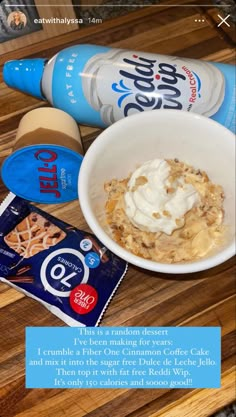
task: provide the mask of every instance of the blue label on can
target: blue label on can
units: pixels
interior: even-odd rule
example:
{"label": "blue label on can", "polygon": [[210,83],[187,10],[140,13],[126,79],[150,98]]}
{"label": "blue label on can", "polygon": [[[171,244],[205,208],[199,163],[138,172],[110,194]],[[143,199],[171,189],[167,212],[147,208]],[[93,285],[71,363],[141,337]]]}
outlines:
{"label": "blue label on can", "polygon": [[211,118],[212,119],[220,123],[226,127],[234,133],[235,133],[236,129],[236,117],[235,113],[236,105],[236,87],[235,82],[236,74],[236,70],[235,66],[212,62],[211,64],[220,70],[224,76],[225,81],[225,85],[224,100],[218,112],[214,114]]}

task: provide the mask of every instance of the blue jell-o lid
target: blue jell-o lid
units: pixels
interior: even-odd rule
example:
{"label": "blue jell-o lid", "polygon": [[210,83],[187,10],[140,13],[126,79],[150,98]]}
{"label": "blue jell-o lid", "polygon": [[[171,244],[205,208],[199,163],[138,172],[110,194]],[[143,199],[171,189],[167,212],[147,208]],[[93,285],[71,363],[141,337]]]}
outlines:
{"label": "blue jell-o lid", "polygon": [[13,152],[3,163],[1,175],[6,186],[15,194],[25,199],[40,203],[58,203],[67,202],[78,198],[78,179],[79,171],[83,157],[83,149],[79,129],[76,122],[70,115],[63,111],[58,109],[47,107],[41,107],[33,110],[25,114],[21,120],[17,130]]}
{"label": "blue jell-o lid", "polygon": [[8,189],[17,195],[28,200],[40,203],[58,203],[67,202],[78,198],[78,176],[83,157],[78,153],[65,147],[58,145],[32,145],[17,150],[4,161],[1,172],[2,179]]}

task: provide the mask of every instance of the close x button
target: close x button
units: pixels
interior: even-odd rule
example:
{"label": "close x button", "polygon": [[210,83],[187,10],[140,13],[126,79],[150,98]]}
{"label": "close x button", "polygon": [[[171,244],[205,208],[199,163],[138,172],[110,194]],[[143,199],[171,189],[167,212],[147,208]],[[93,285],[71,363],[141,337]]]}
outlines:
{"label": "close x button", "polygon": [[229,27],[230,27],[230,25],[227,21],[227,20],[230,16],[230,15],[229,13],[226,17],[222,17],[222,16],[218,14],[217,16],[219,17],[220,21],[218,25],[216,26],[219,27],[223,24],[224,24]]}

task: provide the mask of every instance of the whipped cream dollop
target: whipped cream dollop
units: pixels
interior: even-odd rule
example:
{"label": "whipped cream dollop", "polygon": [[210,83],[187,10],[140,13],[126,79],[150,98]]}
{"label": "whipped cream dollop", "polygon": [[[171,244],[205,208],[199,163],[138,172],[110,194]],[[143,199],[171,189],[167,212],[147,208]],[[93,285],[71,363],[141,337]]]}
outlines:
{"label": "whipped cream dollop", "polygon": [[141,230],[153,232],[163,232],[169,235],[175,230],[183,226],[185,221],[184,216],[190,209],[197,205],[200,200],[197,190],[190,184],[185,182],[183,176],[180,176],[172,182],[169,180],[171,168],[167,161],[163,159],[154,159],[156,160],[147,161],[134,171],[128,183],[128,189],[124,196],[125,206],[125,212],[132,224]]}

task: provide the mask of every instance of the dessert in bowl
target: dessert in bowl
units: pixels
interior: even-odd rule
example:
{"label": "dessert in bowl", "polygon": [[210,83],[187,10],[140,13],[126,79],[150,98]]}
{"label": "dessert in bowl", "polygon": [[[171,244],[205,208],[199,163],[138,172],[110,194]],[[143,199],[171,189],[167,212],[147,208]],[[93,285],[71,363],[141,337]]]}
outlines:
{"label": "dessert in bowl", "polygon": [[222,263],[235,254],[235,139],[233,133],[215,122],[197,114],[172,110],[155,110],[130,116],[114,124],[101,133],[91,146],[84,157],[79,176],[79,192],[81,209],[90,228],[105,245],[116,254],[130,263],[149,270],[167,273],[188,273],[207,269]]}

